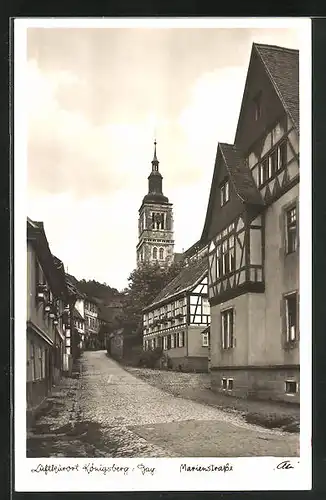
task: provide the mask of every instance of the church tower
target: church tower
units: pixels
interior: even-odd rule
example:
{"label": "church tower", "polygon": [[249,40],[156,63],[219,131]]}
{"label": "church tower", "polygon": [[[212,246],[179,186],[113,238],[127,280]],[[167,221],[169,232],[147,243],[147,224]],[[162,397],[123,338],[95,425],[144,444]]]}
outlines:
{"label": "church tower", "polygon": [[157,158],[156,147],[156,139],[154,142],[154,154],[152,162],[152,170],[148,178],[148,193],[143,199],[142,204],[139,210],[138,229],[139,238],[137,246],[137,263],[138,267],[142,263],[158,263],[162,266],[168,266],[173,262],[174,256],[173,224],[172,205],[162,191],[162,182],[163,178],[159,170],[159,162]]}

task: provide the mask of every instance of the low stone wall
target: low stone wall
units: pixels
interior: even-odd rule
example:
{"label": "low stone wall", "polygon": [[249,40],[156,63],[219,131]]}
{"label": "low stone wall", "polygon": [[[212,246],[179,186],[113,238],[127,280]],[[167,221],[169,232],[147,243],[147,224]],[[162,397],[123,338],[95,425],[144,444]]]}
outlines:
{"label": "low stone wall", "polygon": [[171,366],[172,369],[175,370],[189,372],[193,371],[202,372],[208,372],[208,359],[204,357],[182,357],[180,358],[170,358]]}
{"label": "low stone wall", "polygon": [[[299,382],[299,369],[296,368],[282,369],[276,367],[266,369],[262,368],[234,369],[213,367],[211,370],[211,387],[213,391],[218,392],[237,397],[268,400],[281,401],[292,403],[300,403],[300,391],[294,394],[287,394],[285,391],[285,381],[287,380]],[[229,379],[233,379],[233,386],[231,390],[224,390],[222,386],[222,378]]]}

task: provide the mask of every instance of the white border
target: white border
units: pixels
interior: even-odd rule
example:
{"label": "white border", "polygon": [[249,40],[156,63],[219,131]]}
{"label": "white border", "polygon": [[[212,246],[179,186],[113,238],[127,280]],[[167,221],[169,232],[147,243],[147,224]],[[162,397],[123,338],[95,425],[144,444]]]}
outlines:
{"label": "white border", "polygon": [[[133,18],[101,19],[81,18],[77,19],[61,18],[19,18],[14,21],[14,180],[15,213],[14,217],[15,307],[15,404],[15,491],[194,491],[303,490],[311,489],[311,327],[312,323],[311,308],[311,152],[311,20],[307,18],[243,18],[239,19],[215,18],[153,18],[139,19]],[[24,83],[26,72],[27,54],[27,27],[61,28],[123,28],[298,28],[303,36],[300,51],[300,162],[303,167],[300,173],[300,225],[305,234],[301,239],[300,254],[300,325],[301,336],[300,357],[301,371],[304,375],[300,379],[301,407],[300,458],[290,459],[295,466],[293,470],[279,470],[275,468],[282,459],[273,457],[234,458],[112,459],[26,459],[26,452],[26,285],[26,249],[27,131],[26,97]],[[36,474],[30,471],[39,464],[78,465],[81,472]],[[119,472],[104,474],[100,472],[86,473],[82,468],[85,463],[130,466],[128,475]],[[180,466],[183,462],[189,465],[220,465],[231,464],[234,471],[222,472],[180,472]],[[139,464],[157,468],[155,474],[142,475],[138,468]]]}

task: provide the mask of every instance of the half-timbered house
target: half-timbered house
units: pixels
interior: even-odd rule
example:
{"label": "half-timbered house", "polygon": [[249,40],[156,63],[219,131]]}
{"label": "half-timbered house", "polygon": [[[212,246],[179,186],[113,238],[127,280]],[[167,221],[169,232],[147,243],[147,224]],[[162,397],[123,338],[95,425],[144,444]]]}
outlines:
{"label": "half-timbered house", "polygon": [[299,90],[298,75],[299,51],[267,45],[253,44],[239,119],[234,144],[218,144],[215,165],[202,240],[208,243],[208,291],[211,310],[211,366],[212,388],[229,394],[295,401],[299,400],[299,266],[298,212],[299,206]]}
{"label": "half-timbered house", "polygon": [[143,321],[143,350],[154,349],[160,346],[163,350],[164,358],[169,360],[169,366],[173,369],[207,371],[208,367],[208,335],[202,335],[202,331],[210,322],[210,311],[207,290],[207,247],[194,247],[195,251],[187,254],[187,260],[185,266],[177,276],[166,286],[149,306],[144,310]]}
{"label": "half-timbered house", "polygon": [[53,385],[59,381],[63,370],[63,364],[65,329],[64,315],[68,298],[63,263],[51,253],[42,222],[35,222],[27,217],[27,294],[26,329],[26,381],[27,415],[31,415],[46,398]]}

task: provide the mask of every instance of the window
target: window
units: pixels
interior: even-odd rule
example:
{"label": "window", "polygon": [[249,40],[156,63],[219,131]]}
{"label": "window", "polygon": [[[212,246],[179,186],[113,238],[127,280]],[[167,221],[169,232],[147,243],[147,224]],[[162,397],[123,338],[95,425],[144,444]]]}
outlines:
{"label": "window", "polygon": [[172,349],[176,347],[175,344],[175,334],[172,334],[171,337],[171,347]]}
{"label": "window", "polygon": [[298,389],[297,386],[297,382],[292,380],[286,380],[285,383],[285,392],[288,394],[293,394],[297,393]]}
{"label": "window", "polygon": [[222,349],[228,349],[234,347],[234,313],[233,309],[228,309],[230,310],[223,311],[221,314],[222,326]]}
{"label": "window", "polygon": [[227,180],[220,186],[221,200],[221,206],[225,205],[229,199],[229,181]]}
{"label": "window", "polygon": [[227,380],[226,378],[222,378],[221,383],[222,389],[225,390],[227,389]]}
{"label": "window", "polygon": [[184,332],[179,332],[178,337],[178,346],[180,347],[184,347]]}
{"label": "window", "polygon": [[159,259],[162,260],[163,260],[164,256],[164,250],[165,249],[161,248],[159,250]]}
{"label": "window", "polygon": [[277,152],[275,149],[271,154],[268,159],[268,179],[272,178],[276,172],[277,168]]}
{"label": "window", "polygon": [[167,338],[165,335],[163,338],[163,349],[166,350],[167,350],[168,346],[167,348]]}
{"label": "window", "polygon": [[259,166],[259,184],[261,185],[265,183],[268,179],[268,166],[269,168],[268,162],[268,158],[265,158],[261,163]]}
{"label": "window", "polygon": [[278,170],[281,169],[286,166],[287,160],[287,145],[286,141],[282,141],[279,145],[277,149],[277,159],[278,161],[277,166]]}
{"label": "window", "polygon": [[159,229],[163,230],[164,228],[164,213],[152,213],[152,228],[155,229]]}
{"label": "window", "polygon": [[297,248],[297,211],[296,207],[293,207],[287,211],[286,214],[286,250],[287,254],[295,252]]}
{"label": "window", "polygon": [[253,102],[254,100],[254,115],[255,121],[259,120],[259,119],[261,116],[261,92],[260,92],[254,97]]}
{"label": "window", "polygon": [[297,322],[297,293],[292,294],[285,297],[286,315],[286,338],[287,342],[294,342],[297,338],[297,331],[298,327]]}
{"label": "window", "polygon": [[229,390],[233,390],[233,379],[228,379],[227,382],[227,389]]}
{"label": "window", "polygon": [[202,345],[203,347],[207,347],[209,346],[208,335],[208,331],[207,333],[203,333],[202,336]]}
{"label": "window", "polygon": [[157,249],[155,246],[153,249],[153,259],[157,259]]}

